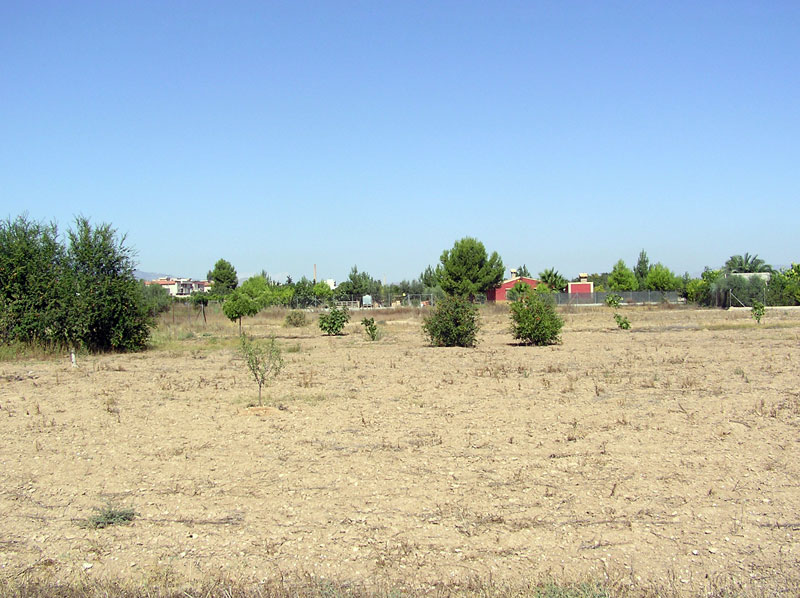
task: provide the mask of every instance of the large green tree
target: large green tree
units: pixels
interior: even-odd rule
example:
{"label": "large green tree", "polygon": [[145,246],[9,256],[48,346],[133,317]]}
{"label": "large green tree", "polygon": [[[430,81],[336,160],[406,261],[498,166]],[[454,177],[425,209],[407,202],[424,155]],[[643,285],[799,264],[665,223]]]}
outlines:
{"label": "large green tree", "polygon": [[642,289],[646,288],[646,282],[647,276],[650,270],[650,263],[646,252],[643,248],[638,257],[637,263],[633,271],[637,280],[638,288]]}
{"label": "large green tree", "polygon": [[659,262],[650,267],[648,274],[645,280],[645,288],[649,290],[658,291],[671,291],[678,290],[682,285],[681,279],[665,266]]}
{"label": "large green tree", "polygon": [[608,284],[611,291],[635,291],[638,287],[637,277],[633,271],[627,267],[624,261],[621,258],[614,266],[608,278]]}
{"label": "large green tree", "polygon": [[452,249],[444,251],[440,257],[441,267],[439,282],[443,291],[449,295],[465,297],[472,299],[499,285],[503,278],[504,266],[501,257],[495,251],[489,257],[483,243],[472,237],[466,237],[455,242]]}
{"label": "large green tree", "polygon": [[742,255],[733,255],[727,260],[724,266],[724,270],[729,273],[748,273],[771,272],[773,268],[757,255],[751,255],[746,253]]}
{"label": "large green tree", "polygon": [[569,282],[554,268],[549,268],[539,273],[539,278],[541,282],[547,285],[548,289],[559,293],[564,292]]}
{"label": "large green tree", "polygon": [[217,296],[222,297],[232,292],[238,285],[238,279],[236,270],[231,263],[224,259],[219,259],[212,270],[207,273],[207,278],[212,284],[212,293]]}

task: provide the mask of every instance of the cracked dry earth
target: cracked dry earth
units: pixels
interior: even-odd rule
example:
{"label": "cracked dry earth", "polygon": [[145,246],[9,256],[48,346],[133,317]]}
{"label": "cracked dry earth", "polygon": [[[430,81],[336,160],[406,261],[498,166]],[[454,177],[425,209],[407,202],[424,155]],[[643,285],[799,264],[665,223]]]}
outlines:
{"label": "cracked dry earth", "polygon": [[[40,574],[64,580],[79,575],[140,580],[167,572],[186,581],[221,575],[253,580],[301,572],[338,580],[384,580],[417,586],[474,578],[510,581],[542,578],[614,580],[632,585],[669,582],[685,592],[697,592],[714,579],[734,579],[755,585],[798,568],[800,524],[800,386],[800,311],[769,311],[760,327],[745,312],[628,308],[632,331],[617,330],[608,309],[586,309],[567,314],[562,344],[544,348],[511,345],[504,312],[485,308],[479,346],[473,350],[426,347],[417,312],[375,312],[385,337],[373,344],[365,339],[356,316],[343,337],[325,338],[314,325],[299,329],[282,328],[280,314],[266,314],[244,324],[257,338],[275,334],[284,348],[287,368],[266,391],[265,407],[251,406],[258,392],[235,348],[236,326],[217,322],[212,334],[194,321],[195,335],[179,334],[166,319],[159,332],[175,339],[145,354],[81,356],[76,370],[64,359],[0,362],[0,576]],[[81,523],[106,505],[135,509],[133,524],[90,530]]]}

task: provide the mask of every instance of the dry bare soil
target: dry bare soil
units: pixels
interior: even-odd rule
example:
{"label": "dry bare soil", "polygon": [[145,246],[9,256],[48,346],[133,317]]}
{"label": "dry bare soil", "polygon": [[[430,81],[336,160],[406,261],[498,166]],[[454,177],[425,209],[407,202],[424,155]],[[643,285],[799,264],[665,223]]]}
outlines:
{"label": "dry bare soil", "polygon": [[[473,579],[518,583],[539,579],[594,580],[616,586],[696,595],[720,587],[780,592],[798,578],[800,522],[800,311],[769,311],[759,327],[745,311],[627,308],[633,330],[617,330],[609,309],[589,308],[564,314],[563,344],[549,347],[513,346],[505,310],[485,307],[479,346],[473,350],[426,347],[417,310],[373,312],[385,336],[375,343],[367,340],[355,314],[343,337],[324,337],[315,325],[285,329],[280,311],[245,321],[245,330],[260,339],[275,334],[284,350],[286,369],[266,391],[265,407],[253,406],[258,391],[237,351],[236,326],[216,317],[206,326],[195,316],[166,317],[157,332],[158,347],[142,354],[79,356],[77,370],[65,358],[0,362],[0,580],[39,576],[54,580],[105,578],[144,582],[163,577],[190,582],[210,577],[257,580],[302,574],[339,581],[394,583],[422,590]],[[93,530],[85,520],[108,506],[135,510],[134,522]]]}

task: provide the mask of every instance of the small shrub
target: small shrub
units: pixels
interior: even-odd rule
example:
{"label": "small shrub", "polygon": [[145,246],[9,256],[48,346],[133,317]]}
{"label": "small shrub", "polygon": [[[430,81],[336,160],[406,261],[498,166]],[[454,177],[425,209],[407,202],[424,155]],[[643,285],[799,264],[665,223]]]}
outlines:
{"label": "small shrub", "polygon": [[751,312],[753,317],[759,325],[762,318],[765,314],[765,307],[762,302],[754,301]]}
{"label": "small shrub", "polygon": [[620,329],[626,330],[630,329],[630,323],[627,317],[623,316],[619,313],[615,313],[614,318],[617,324]]}
{"label": "small shrub", "polygon": [[294,310],[288,313],[285,318],[284,325],[287,327],[303,327],[308,324],[305,312]]}
{"label": "small shrub", "polygon": [[374,318],[364,318],[361,323],[365,327],[365,332],[370,340],[374,341],[378,340],[381,336],[381,332],[375,323]]}
{"label": "small shrub", "polygon": [[121,509],[113,507],[109,505],[104,508],[96,508],[97,513],[83,521],[81,526],[94,529],[102,529],[114,525],[128,524],[134,519],[136,514],[134,510],[130,509]]}
{"label": "small shrub", "polygon": [[340,335],[345,325],[350,319],[349,313],[346,307],[331,306],[328,312],[320,314],[319,319],[319,328],[327,335]]}
{"label": "small shrub", "polygon": [[244,334],[240,338],[240,350],[242,355],[245,359],[248,367],[258,385],[258,390],[259,405],[262,405],[262,387],[278,375],[283,368],[284,364],[280,349],[274,337],[270,338],[269,342],[265,347],[254,342]]}
{"label": "small shrub", "polygon": [[480,326],[477,306],[465,298],[461,297],[448,296],[438,302],[430,314],[424,319],[423,332],[434,346],[449,346],[472,347],[476,344],[477,336]]}
{"label": "small shrub", "polygon": [[618,309],[620,305],[622,300],[621,296],[615,293],[611,293],[606,296],[605,304],[613,309]]}
{"label": "small shrub", "polygon": [[540,292],[535,290],[524,294],[519,301],[512,303],[510,308],[511,326],[511,332],[514,338],[520,340],[525,344],[540,345],[548,345],[560,342],[560,332],[564,324],[563,320],[556,312],[555,303],[548,292]]}

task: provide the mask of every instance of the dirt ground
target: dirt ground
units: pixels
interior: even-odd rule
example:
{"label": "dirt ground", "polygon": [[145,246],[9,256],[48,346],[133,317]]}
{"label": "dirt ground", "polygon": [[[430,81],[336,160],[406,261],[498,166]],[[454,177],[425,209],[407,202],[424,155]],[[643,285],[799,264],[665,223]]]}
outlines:
{"label": "dirt ground", "polygon": [[[373,312],[385,336],[376,342],[366,340],[356,312],[343,337],[324,337],[315,325],[289,330],[276,312],[245,321],[245,330],[262,339],[275,333],[284,350],[286,369],[266,391],[266,406],[254,407],[258,391],[237,351],[235,325],[218,320],[172,323],[168,315],[158,332],[159,348],[141,354],[80,356],[75,370],[66,358],[0,362],[0,578],[32,574],[59,579],[87,576],[144,580],[165,576],[191,580],[215,575],[259,580],[297,573],[353,581],[389,580],[421,588],[468,579],[587,579],[697,593],[722,582],[754,587],[797,575],[800,563],[800,311],[769,311],[759,327],[746,311],[628,308],[632,331],[618,330],[607,308],[587,308],[564,314],[563,344],[549,347],[513,346],[504,311],[485,308],[479,346],[474,349],[431,348],[424,343],[417,310]],[[134,523],[90,530],[81,523],[106,506],[135,509]]]}

